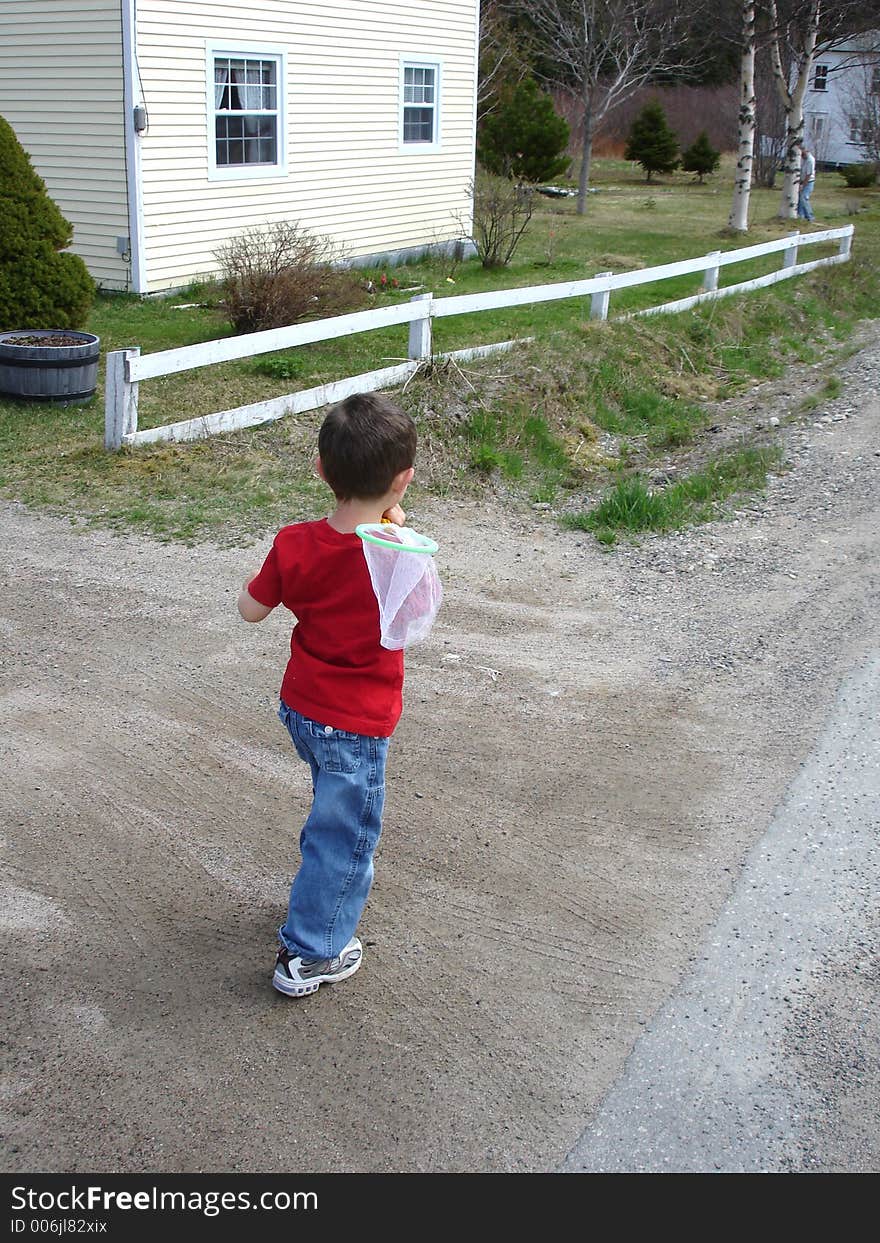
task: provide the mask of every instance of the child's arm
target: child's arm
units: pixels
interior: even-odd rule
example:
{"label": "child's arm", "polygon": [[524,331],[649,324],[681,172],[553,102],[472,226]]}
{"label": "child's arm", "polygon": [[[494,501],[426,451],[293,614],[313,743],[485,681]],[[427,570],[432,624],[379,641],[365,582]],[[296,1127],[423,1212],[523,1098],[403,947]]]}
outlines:
{"label": "child's arm", "polygon": [[238,597],[238,610],[243,619],[249,622],[260,622],[272,612],[272,608],[259,603],[249,594],[248,587],[254,576],[250,576],[244,583]]}

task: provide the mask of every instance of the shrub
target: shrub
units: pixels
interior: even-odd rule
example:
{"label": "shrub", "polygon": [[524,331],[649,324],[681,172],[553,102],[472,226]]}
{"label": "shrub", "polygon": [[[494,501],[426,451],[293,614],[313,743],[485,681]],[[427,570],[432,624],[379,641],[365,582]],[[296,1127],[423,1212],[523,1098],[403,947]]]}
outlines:
{"label": "shrub", "polygon": [[47,192],[44,181],[38,175],[8,122],[0,116],[0,330],[23,328],[80,328],[84,323],[95,296],[95,285],[81,257],[65,251],[72,241],[73,229]]}
{"label": "shrub", "polygon": [[684,171],[697,173],[699,181],[702,185],[704,175],[713,173],[720,165],[720,152],[716,150],[710,145],[707,133],[704,129],[698,136],[692,145],[682,153],[682,167]]}
{"label": "shrub", "polygon": [[878,167],[872,163],[846,165],[839,170],[849,188],[868,188],[876,183],[878,174]]}
{"label": "shrub", "polygon": [[470,188],[473,195],[473,241],[484,269],[503,267],[509,263],[530,221],[534,207],[534,188],[521,183],[517,184],[505,178],[480,170]]}
{"label": "shrub", "polygon": [[482,122],[477,145],[477,159],[491,173],[536,183],[553,179],[567,170],[571,159],[565,153],[570,133],[568,123],[556,113],[551,98],[540,90],[534,79],[525,79],[516,89],[508,101],[502,104]]}
{"label": "shrub", "polygon": [[649,183],[654,172],[668,173],[677,168],[680,162],[678,155],[679,146],[677,136],[668,126],[664,110],[658,102],[652,101],[645,106],[637,117],[632,126],[624,155],[625,159],[638,162],[646,171]]}
{"label": "shrub", "polygon": [[341,266],[341,256],[329,239],[315,236],[295,222],[277,222],[266,227],[252,226],[214,252],[222,274],[222,310],[238,333],[245,333],[287,326],[310,314],[326,316],[350,310],[365,302],[367,296],[360,280],[350,269]]}

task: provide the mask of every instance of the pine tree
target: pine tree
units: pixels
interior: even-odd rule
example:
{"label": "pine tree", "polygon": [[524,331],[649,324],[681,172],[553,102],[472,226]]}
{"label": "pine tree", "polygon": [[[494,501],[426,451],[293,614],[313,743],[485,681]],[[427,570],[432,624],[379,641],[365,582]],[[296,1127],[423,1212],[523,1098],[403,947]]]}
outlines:
{"label": "pine tree", "polygon": [[518,86],[508,101],[500,106],[482,122],[477,145],[477,157],[480,164],[491,173],[535,183],[551,180],[565,172],[571,162],[566,152],[569,136],[569,127],[566,121],[556,113],[551,98],[540,90],[534,79],[527,79]]}
{"label": "pine tree", "polygon": [[646,170],[648,183],[654,172],[667,173],[674,171],[680,163],[678,154],[679,146],[677,136],[668,125],[665,113],[658,101],[652,101],[644,107],[633,123],[625,151],[625,158],[637,162]]}
{"label": "pine tree", "polygon": [[711,147],[706,130],[703,130],[698,136],[692,145],[682,153],[682,166],[683,170],[697,173],[699,181],[702,185],[704,175],[713,173],[720,165],[720,152]]}
{"label": "pine tree", "polygon": [[72,227],[53,201],[8,122],[0,116],[0,330],[6,331],[21,328],[78,328],[84,322],[94,299],[95,286],[81,257],[65,251],[72,239]]}

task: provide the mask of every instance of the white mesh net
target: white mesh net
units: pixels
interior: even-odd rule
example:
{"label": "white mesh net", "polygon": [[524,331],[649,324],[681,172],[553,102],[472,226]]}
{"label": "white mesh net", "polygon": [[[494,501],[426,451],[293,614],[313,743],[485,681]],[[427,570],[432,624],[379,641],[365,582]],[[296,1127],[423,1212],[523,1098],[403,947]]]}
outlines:
{"label": "white mesh net", "polygon": [[[426,549],[436,547],[430,541],[409,528],[385,523],[362,529],[363,548],[374,592],[379,604],[381,644],[390,650],[402,649],[425,638],[431,628],[442,600],[442,588],[433,557]],[[373,542],[363,534],[382,540],[382,545]]]}

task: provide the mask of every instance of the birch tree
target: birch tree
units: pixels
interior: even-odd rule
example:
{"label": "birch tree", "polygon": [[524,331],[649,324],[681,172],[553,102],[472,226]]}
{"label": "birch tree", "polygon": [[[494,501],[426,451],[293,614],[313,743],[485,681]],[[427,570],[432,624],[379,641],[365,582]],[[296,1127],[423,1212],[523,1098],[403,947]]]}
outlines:
{"label": "birch tree", "polygon": [[[770,29],[770,54],[779,97],[785,112],[785,155],[783,187],[778,215],[783,219],[796,219],[801,162],[799,146],[804,136],[803,101],[813,68],[815,53],[818,41],[822,5],[821,0],[807,0],[806,4],[796,5],[786,20],[780,21],[780,7],[777,0],[767,0]],[[786,75],[784,49],[786,43],[791,56],[792,69],[790,78]]]}
{"label": "birch tree", "polygon": [[682,59],[675,54],[686,44],[689,31],[685,12],[695,7],[684,0],[511,0],[503,6],[508,12],[526,17],[542,48],[541,75],[550,85],[573,91],[583,111],[583,123],[580,142],[580,168],[577,202],[577,214],[585,214],[590,178],[593,142],[598,129],[611,111],[660,74],[683,71]]}
{"label": "birch tree", "polygon": [[756,44],[756,11],[755,0],[742,0],[741,22],[740,106],[738,116],[737,160],[735,174],[733,195],[728,227],[736,232],[747,232],[749,225],[749,210],[753,168],[756,125],[755,68]]}

